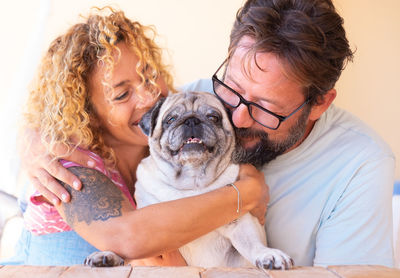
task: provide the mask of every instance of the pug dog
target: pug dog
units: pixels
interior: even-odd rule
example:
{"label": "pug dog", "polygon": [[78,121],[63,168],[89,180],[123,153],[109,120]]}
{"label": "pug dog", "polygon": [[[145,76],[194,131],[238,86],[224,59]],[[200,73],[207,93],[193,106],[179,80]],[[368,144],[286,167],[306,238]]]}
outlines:
{"label": "pug dog", "polygon": [[[213,94],[198,92],[173,94],[157,102],[155,106],[143,116],[139,124],[143,131],[149,138],[150,156],[141,161],[137,170],[137,181],[135,187],[135,197],[138,208],[161,202],[197,195],[234,183],[237,179],[239,171],[239,165],[233,163],[231,158],[235,147],[235,133],[229,117],[222,103]],[[290,269],[293,265],[293,261],[289,256],[279,250],[267,247],[265,230],[254,216],[248,213],[231,223],[223,226],[183,246],[179,250],[186,261],[188,265],[204,267],[248,267],[255,266],[262,269]],[[116,265],[120,265],[123,260],[113,253],[98,252],[88,257],[89,264],[96,265],[96,261],[110,261]]]}

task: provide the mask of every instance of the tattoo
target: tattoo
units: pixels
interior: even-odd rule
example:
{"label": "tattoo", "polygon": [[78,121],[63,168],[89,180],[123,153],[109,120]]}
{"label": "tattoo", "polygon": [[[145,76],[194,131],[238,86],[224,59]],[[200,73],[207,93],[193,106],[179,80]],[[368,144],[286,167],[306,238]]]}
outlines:
{"label": "tattoo", "polygon": [[66,222],[73,228],[76,223],[84,221],[89,225],[93,221],[105,221],[110,218],[121,216],[122,201],[124,200],[121,190],[106,176],[102,173],[94,169],[79,167],[72,167],[68,169],[78,177],[79,177],[82,183],[82,189],[79,191],[75,190],[68,185],[62,182],[61,183],[71,195],[71,201],[68,203],[62,203],[62,207],[64,211]]}

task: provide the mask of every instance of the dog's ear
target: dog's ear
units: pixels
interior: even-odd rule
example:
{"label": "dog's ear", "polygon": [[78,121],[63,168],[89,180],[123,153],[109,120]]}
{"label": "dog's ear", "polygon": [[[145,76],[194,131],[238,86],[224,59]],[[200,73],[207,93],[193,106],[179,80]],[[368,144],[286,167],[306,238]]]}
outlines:
{"label": "dog's ear", "polygon": [[159,99],[153,107],[147,112],[143,115],[139,123],[139,125],[145,135],[150,136],[151,136],[155,127],[159,112],[161,107],[165,100],[165,97]]}

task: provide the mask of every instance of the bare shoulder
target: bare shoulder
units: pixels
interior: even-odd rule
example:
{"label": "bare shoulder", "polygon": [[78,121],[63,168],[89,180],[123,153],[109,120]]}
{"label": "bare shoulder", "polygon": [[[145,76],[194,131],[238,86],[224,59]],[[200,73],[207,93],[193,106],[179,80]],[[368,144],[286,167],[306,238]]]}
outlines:
{"label": "bare shoulder", "polygon": [[82,188],[79,192],[66,184],[61,182],[63,186],[67,189],[71,196],[71,201],[68,203],[62,203],[58,209],[65,220],[72,228],[78,224],[84,222],[84,224],[89,225],[94,221],[107,221],[108,219],[121,216],[123,207],[129,206],[129,202],[119,188],[104,174],[94,169],[79,167],[72,167],[68,169],[77,176],[82,181]]}

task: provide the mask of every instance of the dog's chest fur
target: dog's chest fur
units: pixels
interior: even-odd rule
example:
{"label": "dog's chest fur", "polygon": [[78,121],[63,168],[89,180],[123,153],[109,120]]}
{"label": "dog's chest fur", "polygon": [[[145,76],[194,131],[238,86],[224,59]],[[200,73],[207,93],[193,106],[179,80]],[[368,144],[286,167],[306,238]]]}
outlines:
{"label": "dog's chest fur", "polygon": [[[154,162],[151,156],[143,160],[139,166],[137,172],[137,181],[135,191],[135,197],[138,208],[141,208],[156,203],[188,197],[208,192],[224,186],[236,180],[239,172],[239,166],[235,164],[230,164],[222,174],[209,186],[197,189],[187,190],[179,190],[170,185],[174,182],[179,182],[172,177],[168,177],[160,171],[154,169]],[[231,242],[220,233],[227,227],[223,226],[187,244],[179,249],[189,266],[190,265],[195,265],[204,267],[246,265],[252,266],[249,262],[243,262],[245,259],[240,256],[235,255],[236,251],[232,246]],[[230,225],[235,225],[235,223],[231,223]]]}
{"label": "dog's chest fur", "polygon": [[135,185],[135,198],[137,202],[138,208],[144,207],[156,203],[173,200],[197,195],[208,192],[227,185],[237,180],[239,169],[239,165],[235,164],[230,164],[210,185],[200,188],[194,188],[190,190],[179,190],[172,185],[179,182],[181,183],[185,182],[189,184],[193,184],[193,181],[189,180],[180,180],[180,178],[164,174],[161,169],[156,169],[154,159],[150,156],[140,162],[137,171],[137,181]]}

